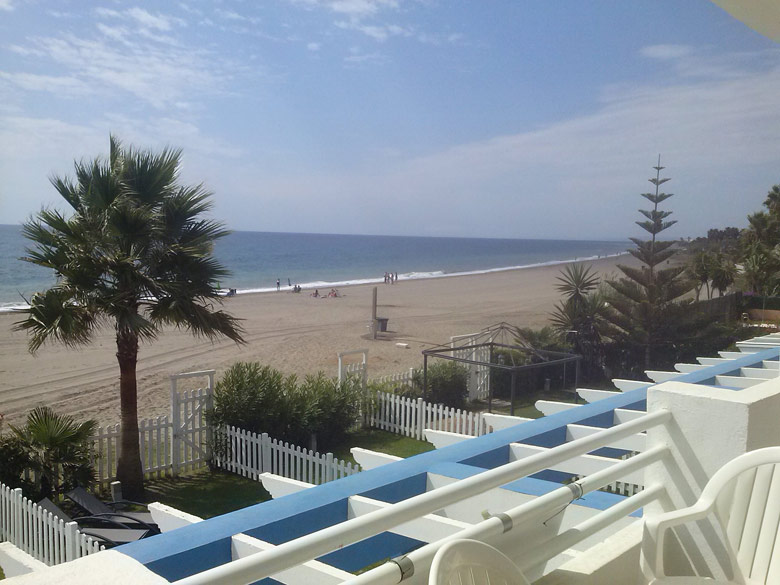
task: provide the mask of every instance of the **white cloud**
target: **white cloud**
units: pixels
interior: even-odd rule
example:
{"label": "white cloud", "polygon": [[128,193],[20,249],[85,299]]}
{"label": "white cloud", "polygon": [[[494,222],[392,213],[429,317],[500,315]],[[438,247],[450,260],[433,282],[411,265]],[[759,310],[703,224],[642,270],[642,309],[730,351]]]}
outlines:
{"label": "white cloud", "polygon": [[158,109],[201,92],[216,94],[221,92],[224,79],[230,70],[230,65],[214,62],[208,52],[188,47],[179,47],[165,38],[154,38],[140,39],[123,27],[112,27],[98,23],[98,28],[104,37],[93,40],[69,34],[58,37],[33,38],[30,44],[34,49],[22,48],[20,52],[26,52],[50,60],[70,78],[99,92],[128,93]]}
{"label": "white cloud", "polygon": [[0,0],[0,10],[9,12],[14,10],[13,1],[14,0]]}
{"label": "white cloud", "polygon": [[378,64],[386,62],[387,58],[383,55],[375,52],[369,53],[364,52],[360,47],[354,46],[349,49],[350,54],[344,57],[344,62],[353,65],[360,65],[373,63]]}
{"label": "white cloud", "polygon": [[226,10],[217,8],[214,12],[223,19],[230,21],[243,22],[254,24],[260,23],[261,19],[257,17],[247,16],[231,10]]}
{"label": "white cloud", "polygon": [[99,16],[106,18],[123,19],[129,23],[134,23],[142,29],[151,29],[163,32],[171,31],[174,24],[182,26],[187,23],[181,19],[159,13],[153,14],[143,8],[135,7],[120,11],[103,7],[97,7],[94,12]]}
{"label": "white cloud", "polygon": [[359,31],[373,39],[382,42],[393,36],[400,36],[409,37],[413,35],[413,31],[408,28],[402,27],[398,25],[373,25],[363,24],[358,21],[351,20],[349,21],[336,21],[336,26],[343,29]]}
{"label": "white cloud", "polygon": [[321,44],[316,42],[309,42],[307,45],[307,49],[310,51],[315,52],[319,51],[321,48]]}
{"label": "white cloud", "polygon": [[303,6],[310,9],[315,8],[326,9],[335,13],[355,18],[363,18],[375,15],[381,11],[387,9],[396,9],[400,6],[398,0],[290,0],[291,3]]}
{"label": "white cloud", "polygon": [[691,55],[693,51],[691,47],[686,45],[672,44],[661,44],[643,47],[640,51],[640,54],[645,57],[661,60],[666,60],[677,59]]}
{"label": "white cloud", "polygon": [[67,96],[71,97],[76,96],[85,95],[89,93],[89,88],[79,80],[72,77],[40,75],[27,73],[10,73],[0,71],[0,80],[14,85],[25,90],[50,92],[59,96]]}
{"label": "white cloud", "polygon": [[374,15],[381,10],[388,8],[397,9],[399,3],[395,0],[333,0],[325,3],[333,11],[337,13],[344,14],[359,18]]}
{"label": "white cloud", "polygon": [[136,7],[134,7],[125,12],[134,19],[141,25],[150,28],[157,29],[163,31],[167,31],[171,30],[171,19],[160,14],[154,15],[143,9]]}

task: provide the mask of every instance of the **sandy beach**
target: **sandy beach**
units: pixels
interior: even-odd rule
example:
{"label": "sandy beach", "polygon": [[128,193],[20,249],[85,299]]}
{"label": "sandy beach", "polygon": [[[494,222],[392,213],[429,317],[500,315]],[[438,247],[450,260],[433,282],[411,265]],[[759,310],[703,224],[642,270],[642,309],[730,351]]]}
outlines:
{"label": "sandy beach", "polygon": [[[540,327],[547,323],[549,312],[560,296],[554,287],[562,266],[558,265],[483,274],[421,280],[401,281],[393,285],[378,285],[378,316],[389,318],[388,334],[384,340],[368,339],[373,284],[341,288],[341,298],[312,298],[307,290],[299,294],[287,292],[239,295],[225,300],[224,308],[243,320],[246,344],[240,346],[226,339],[213,343],[190,336],[186,331],[166,330],[154,343],[141,346],[138,368],[139,416],[146,417],[168,413],[170,374],[196,370],[215,369],[218,375],[236,361],[257,361],[300,376],[322,370],[334,377],[337,373],[337,352],[368,348],[369,377],[401,372],[408,368],[422,366],[422,349],[449,342],[450,336],[471,333],[502,321],[522,327]],[[95,418],[103,425],[119,421],[118,374],[112,330],[102,331],[91,344],[74,350],[53,343],[41,348],[35,356],[28,354],[26,333],[11,331],[17,315],[0,313],[0,410],[9,422],[18,422],[33,406],[45,404],[65,413]],[[630,255],[588,262],[602,274],[614,274],[616,262],[630,263]],[[398,341],[409,344],[408,350],[395,346]]]}

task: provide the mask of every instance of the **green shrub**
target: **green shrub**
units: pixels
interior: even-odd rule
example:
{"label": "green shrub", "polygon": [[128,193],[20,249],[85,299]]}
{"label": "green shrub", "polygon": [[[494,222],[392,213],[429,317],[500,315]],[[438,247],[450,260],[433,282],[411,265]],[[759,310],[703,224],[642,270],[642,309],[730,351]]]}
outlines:
{"label": "green shrub", "polygon": [[31,481],[23,479],[24,471],[30,467],[29,463],[29,459],[21,443],[18,438],[11,436],[0,436],[0,482],[10,487],[21,487],[26,495],[33,496],[36,492],[35,485]]}
{"label": "green shrub", "polygon": [[757,295],[753,295],[743,294],[742,298],[743,308],[744,312],[750,309],[780,310],[780,297],[764,297]]}
{"label": "green shrub", "polygon": [[[287,396],[293,394],[297,383],[295,376],[285,376],[280,372],[268,366],[262,366],[258,363],[238,362],[229,368],[215,387],[214,396],[214,409],[209,415],[215,425],[230,425],[252,432],[265,432],[276,438],[281,438],[289,433],[289,409],[294,406]],[[294,409],[297,416],[306,415]]]}
{"label": "green shrub", "polygon": [[428,402],[439,403],[455,408],[464,408],[468,394],[468,382],[469,372],[467,368],[449,360],[433,363],[428,366],[427,379],[427,392],[423,393],[423,369],[415,370],[413,377],[414,390],[404,392],[404,395],[412,397],[424,396]]}
{"label": "green shrub", "polygon": [[362,392],[362,385],[359,378],[348,377],[340,383],[334,379],[327,377],[321,372],[314,376],[307,376],[298,391],[306,398],[306,403],[312,406],[314,417],[309,423],[309,431],[316,435],[318,448],[322,450],[331,448],[339,444],[346,434],[354,425],[359,415]]}
{"label": "green shrub", "polygon": [[300,383],[295,375],[287,376],[269,366],[262,366],[258,363],[238,362],[228,369],[217,384],[214,393],[214,408],[209,414],[210,422],[218,426],[229,425],[257,433],[266,433],[276,439],[307,447],[315,435],[320,449],[332,447],[355,423],[359,414],[362,387],[357,380],[350,378],[341,383],[327,377],[321,372],[316,375],[308,376]]}

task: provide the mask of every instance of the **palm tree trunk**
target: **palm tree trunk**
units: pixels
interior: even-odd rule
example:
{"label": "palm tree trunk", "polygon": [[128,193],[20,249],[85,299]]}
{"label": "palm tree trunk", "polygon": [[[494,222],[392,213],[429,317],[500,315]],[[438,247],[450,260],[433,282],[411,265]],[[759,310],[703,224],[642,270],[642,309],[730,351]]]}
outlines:
{"label": "palm tree trunk", "polygon": [[126,331],[117,333],[117,357],[120,369],[120,406],[121,416],[120,439],[120,449],[117,468],[117,477],[122,485],[123,498],[132,499],[141,499],[144,490],[143,481],[143,472],[140,456],[137,408],[137,388],[136,371],[138,348],[138,338],[136,334]]}

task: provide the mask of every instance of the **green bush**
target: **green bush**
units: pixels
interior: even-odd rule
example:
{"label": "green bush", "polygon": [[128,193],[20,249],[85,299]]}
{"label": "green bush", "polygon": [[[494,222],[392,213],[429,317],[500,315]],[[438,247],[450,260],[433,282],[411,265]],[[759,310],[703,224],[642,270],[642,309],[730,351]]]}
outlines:
{"label": "green bush", "polygon": [[468,394],[468,380],[469,372],[467,368],[449,360],[435,363],[428,366],[427,379],[427,392],[423,392],[423,380],[424,374],[422,369],[415,370],[413,377],[414,388],[410,391],[405,392],[404,395],[415,397],[424,396],[428,402],[439,403],[455,408],[464,408]]}
{"label": "green bush", "polygon": [[346,434],[354,425],[359,415],[362,392],[362,385],[359,378],[348,377],[340,383],[334,379],[327,377],[320,371],[317,375],[306,377],[299,388],[299,393],[305,397],[305,403],[311,406],[314,416],[309,422],[308,431],[316,436],[319,449],[330,449],[339,444]]}
{"label": "green bush", "polygon": [[287,376],[269,366],[262,366],[258,363],[238,362],[228,369],[217,384],[214,393],[214,408],[209,414],[210,422],[218,426],[229,425],[257,433],[266,433],[276,439],[307,447],[315,435],[319,449],[330,448],[355,424],[360,410],[361,386],[356,379],[347,379],[341,383],[327,377],[321,372],[316,375],[308,376],[300,383],[295,375]]}
{"label": "green bush", "polygon": [[743,308],[744,312],[750,309],[780,310],[780,297],[764,297],[757,295],[753,295],[743,294],[742,298]]}
{"label": "green bush", "polygon": [[25,494],[32,496],[36,494],[35,485],[31,481],[23,479],[23,475],[26,469],[29,469],[29,459],[21,443],[16,437],[8,436],[0,436],[0,482],[10,487],[21,487]]}
{"label": "green bush", "polygon": [[[290,424],[287,408],[293,406],[286,396],[293,394],[297,383],[295,376],[285,376],[280,372],[268,366],[262,366],[258,363],[238,362],[229,368],[215,387],[214,396],[215,407],[210,414],[214,425],[230,425],[252,432],[266,432],[276,438],[287,435]],[[295,411],[298,416],[302,413]]]}

